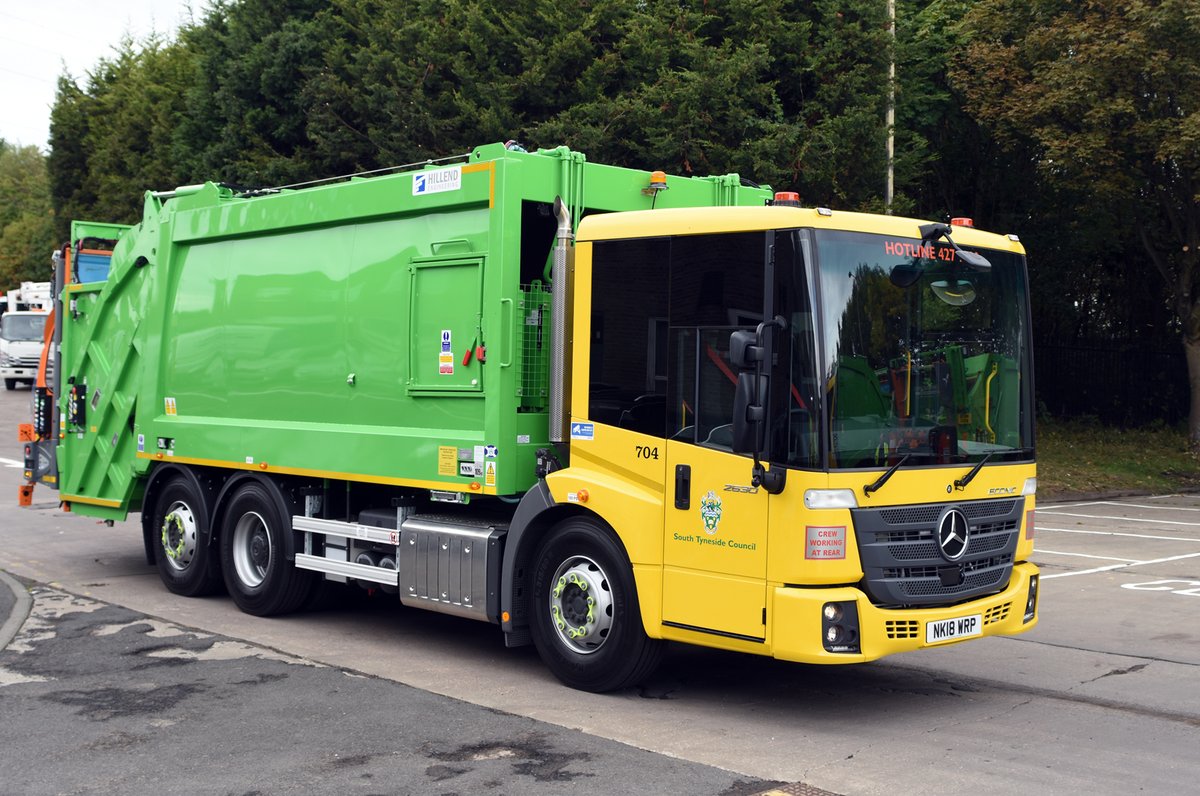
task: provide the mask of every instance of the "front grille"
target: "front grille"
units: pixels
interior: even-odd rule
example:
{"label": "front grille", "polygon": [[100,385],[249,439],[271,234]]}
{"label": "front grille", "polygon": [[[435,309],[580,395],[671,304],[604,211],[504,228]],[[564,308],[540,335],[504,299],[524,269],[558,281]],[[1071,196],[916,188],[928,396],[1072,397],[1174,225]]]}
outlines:
{"label": "front grille", "polygon": [[914,639],[919,637],[919,622],[916,620],[885,620],[885,626],[886,634],[889,639]]}
{"label": "front grille", "polygon": [[[882,573],[885,578],[894,579],[939,578],[939,572],[944,566],[901,567],[897,568],[885,568]],[[964,563],[960,565],[960,571],[966,576],[985,570],[1003,566],[1012,562],[1012,556],[1005,555],[992,558]]]}
{"label": "front grille", "polygon": [[[869,509],[858,509],[851,511],[865,576],[864,588],[876,604],[897,606],[950,604],[1002,590],[1010,578],[1024,504],[1022,498]],[[936,536],[938,520],[949,506],[962,510],[968,522],[969,542],[966,550],[957,561],[948,561],[941,553]]]}
{"label": "front grille", "polygon": [[991,608],[984,614],[983,625],[988,625],[1004,621],[1007,617],[1010,611],[1012,603],[1008,602]]}

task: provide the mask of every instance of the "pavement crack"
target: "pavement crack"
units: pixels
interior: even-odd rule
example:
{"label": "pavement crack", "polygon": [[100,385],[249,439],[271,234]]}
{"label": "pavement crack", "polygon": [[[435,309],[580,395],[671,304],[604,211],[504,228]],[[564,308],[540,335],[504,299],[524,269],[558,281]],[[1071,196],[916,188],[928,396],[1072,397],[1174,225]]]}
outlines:
{"label": "pavement crack", "polygon": [[1150,663],[1143,663],[1120,669],[1114,669],[1089,680],[1081,681],[1080,685],[1084,685],[1095,682],[1106,677],[1116,676],[1134,673],[1138,672],[1148,667]]}

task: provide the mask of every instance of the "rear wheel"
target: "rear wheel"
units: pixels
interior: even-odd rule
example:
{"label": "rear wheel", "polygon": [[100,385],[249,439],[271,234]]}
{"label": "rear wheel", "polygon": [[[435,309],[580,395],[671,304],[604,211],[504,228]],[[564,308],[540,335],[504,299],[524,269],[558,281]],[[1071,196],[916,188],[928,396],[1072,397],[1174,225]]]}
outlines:
{"label": "rear wheel", "polygon": [[558,678],[571,687],[596,693],[633,686],[651,674],[660,660],[663,643],[645,636],[630,563],[621,545],[604,525],[587,518],[573,518],[562,523],[552,531],[538,550],[534,572],[532,636],[541,658]]}
{"label": "rear wheel", "polygon": [[297,609],[309,597],[315,582],[312,573],[297,569],[285,559],[286,535],[291,533],[289,518],[281,511],[279,501],[271,489],[259,482],[248,482],[238,489],[230,501],[222,524],[220,545],[222,570],[228,591],[241,610],[254,615],[265,616],[286,613]]}
{"label": "rear wheel", "polygon": [[14,379],[4,378],[5,390],[11,391],[15,390],[18,380]]}
{"label": "rear wheel", "polygon": [[202,495],[191,480],[184,477],[177,477],[170,481],[159,491],[154,507],[153,526],[155,535],[154,552],[156,564],[162,583],[173,593],[190,597],[210,594],[220,589],[221,581],[216,552],[209,543],[209,509]]}

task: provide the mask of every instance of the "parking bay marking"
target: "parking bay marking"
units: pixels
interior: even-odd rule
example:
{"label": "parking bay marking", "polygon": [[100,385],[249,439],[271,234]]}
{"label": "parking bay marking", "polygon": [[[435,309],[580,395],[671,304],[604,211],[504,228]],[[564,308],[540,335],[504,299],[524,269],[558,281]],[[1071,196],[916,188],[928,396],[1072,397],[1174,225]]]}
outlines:
{"label": "parking bay marking", "polygon": [[1054,510],[1037,510],[1038,517],[1048,514],[1057,516],[1082,518],[1096,520],[1111,520],[1138,523],[1166,524],[1168,525],[1200,527],[1200,522],[1189,522],[1169,520],[1160,520],[1144,518],[1086,514],[1052,511]]}
{"label": "parking bay marking", "polygon": [[1200,542],[1200,538],[1158,536],[1126,532],[1099,531],[1059,528],[1040,525],[1035,526],[1038,533],[1044,531],[1081,534],[1130,537],[1140,539],[1186,542]]}
{"label": "parking bay marking", "polygon": [[1037,548],[1036,552],[1042,554],[1077,557],[1133,563],[1140,563],[1140,560],[1120,558],[1119,557],[1103,556],[1069,552],[1054,551],[1041,548]]}
{"label": "parking bay marking", "polygon": [[1191,558],[1200,557],[1200,552],[1150,560],[1116,564],[1084,570],[1069,572],[1046,574],[1041,575],[1041,580],[1070,576],[1092,574],[1143,565],[1163,563]]}
{"label": "parking bay marking", "polygon": [[1082,508],[1092,506],[1109,506],[1129,508],[1147,509],[1161,511],[1181,511],[1200,512],[1200,507],[1194,507],[1163,505],[1151,505],[1110,501],[1094,501],[1092,502],[1065,504],[1054,504],[1038,509],[1038,513],[1065,513],[1058,510],[1069,508]]}
{"label": "parking bay marking", "polygon": [[[1200,581],[1176,579],[1164,579],[1155,581],[1133,584],[1121,584],[1122,588],[1133,590],[1165,592],[1187,596],[1200,596]],[[1178,589],[1165,584],[1185,584],[1189,588]]]}

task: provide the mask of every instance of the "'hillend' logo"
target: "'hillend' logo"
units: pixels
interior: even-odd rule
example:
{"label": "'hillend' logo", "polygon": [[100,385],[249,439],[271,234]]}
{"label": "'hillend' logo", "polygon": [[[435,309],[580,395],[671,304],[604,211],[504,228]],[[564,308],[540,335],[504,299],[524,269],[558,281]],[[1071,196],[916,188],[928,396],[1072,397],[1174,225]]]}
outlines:
{"label": "'hillend' logo", "polygon": [[412,194],[416,196],[460,190],[462,182],[462,166],[455,166],[449,168],[426,171],[414,174],[412,185]]}
{"label": "'hillend' logo", "polygon": [[706,533],[711,535],[716,534],[722,514],[722,500],[710,489],[700,500],[700,512],[703,520]]}

